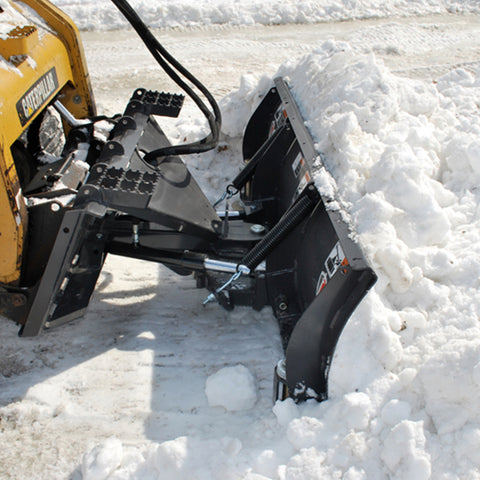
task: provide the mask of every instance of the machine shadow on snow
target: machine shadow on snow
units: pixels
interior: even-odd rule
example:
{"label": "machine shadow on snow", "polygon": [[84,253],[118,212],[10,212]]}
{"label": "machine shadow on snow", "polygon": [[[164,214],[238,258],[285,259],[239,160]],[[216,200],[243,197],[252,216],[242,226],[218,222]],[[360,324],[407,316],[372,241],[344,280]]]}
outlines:
{"label": "machine shadow on snow", "polygon": [[[75,399],[79,395],[89,398],[98,395],[98,406],[91,414],[93,423],[96,416],[106,418],[113,414],[122,418],[143,416],[144,429],[143,436],[157,443],[184,435],[202,436],[220,423],[224,432],[234,437],[251,427],[251,412],[229,412],[227,423],[223,408],[210,408],[205,395],[205,380],[221,368],[243,363],[252,371],[257,380],[257,409],[269,411],[272,405],[272,366],[282,354],[277,325],[268,311],[255,313],[244,307],[228,313],[217,305],[201,306],[205,293],[197,289],[194,280],[179,279],[165,268],[129,260],[114,259],[112,272],[108,266],[101,278],[88,311],[83,318],[44,333],[34,339],[21,339],[8,329],[13,342],[8,342],[20,359],[29,361],[30,365],[19,362],[19,368],[1,382],[8,388],[9,397],[4,393],[3,408],[18,398],[29,397],[52,407],[52,411],[69,407],[82,408]],[[118,365],[112,364],[109,369],[116,379],[114,385],[106,384],[102,372],[105,354],[114,359],[114,350],[137,353],[130,364],[125,359]],[[63,394],[57,399],[43,397],[42,389],[37,392],[36,385],[48,385],[53,378],[66,375],[62,383]],[[120,423],[102,426],[102,436],[131,435]],[[130,275],[142,269],[143,286],[132,290],[125,287]],[[107,398],[117,398],[118,412],[111,412],[111,406],[103,406],[101,390],[105,388]],[[165,284],[161,290],[156,287],[159,278]],[[88,376],[89,382],[84,386],[79,379]],[[10,351],[2,346],[2,358]],[[49,422],[63,422],[52,417]],[[127,304],[118,302],[125,299]]]}

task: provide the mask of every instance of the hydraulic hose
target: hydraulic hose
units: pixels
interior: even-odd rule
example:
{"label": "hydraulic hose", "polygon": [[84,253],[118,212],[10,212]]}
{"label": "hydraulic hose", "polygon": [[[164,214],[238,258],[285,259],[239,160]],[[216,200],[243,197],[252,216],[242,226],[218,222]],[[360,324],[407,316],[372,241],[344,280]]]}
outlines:
{"label": "hydraulic hose", "polygon": [[[150,162],[156,158],[163,156],[187,154],[204,152],[213,149],[217,145],[221,126],[221,113],[217,103],[214,98],[205,86],[192,74],[175,59],[160,43],[151,32],[136,12],[126,0],[111,0],[124,16],[138,34],[150,52],[159,64],[171,79],[185,91],[192,99],[207,119],[211,130],[210,134],[201,140],[188,144],[165,147],[147,153],[144,158],[145,162]],[[177,72],[191,82],[204,96],[212,108],[213,112],[207,107],[203,101],[195,92],[181,77]]]}

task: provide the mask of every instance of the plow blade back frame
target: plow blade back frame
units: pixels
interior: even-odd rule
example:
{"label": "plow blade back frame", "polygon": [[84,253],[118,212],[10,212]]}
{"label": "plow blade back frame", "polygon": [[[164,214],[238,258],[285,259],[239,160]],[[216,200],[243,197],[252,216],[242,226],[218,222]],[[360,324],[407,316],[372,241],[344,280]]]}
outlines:
{"label": "plow blade back frame", "polygon": [[[335,348],[343,328],[359,303],[376,281],[376,275],[368,265],[359,247],[351,238],[351,233],[340,212],[329,207],[333,199],[320,199],[312,213],[297,226],[266,258],[266,285],[268,300],[278,320],[286,357],[286,379],[289,395],[298,401],[314,398],[321,401],[328,397],[328,375]],[[244,140],[244,155],[256,161],[243,192],[244,202],[254,204],[252,216],[262,223],[275,224],[280,216],[285,215],[313,180],[312,166],[324,168],[303,119],[286,83],[282,78],[275,78],[275,85],[266,96],[252,117],[247,127]],[[257,161],[255,154],[262,150],[262,158]]]}

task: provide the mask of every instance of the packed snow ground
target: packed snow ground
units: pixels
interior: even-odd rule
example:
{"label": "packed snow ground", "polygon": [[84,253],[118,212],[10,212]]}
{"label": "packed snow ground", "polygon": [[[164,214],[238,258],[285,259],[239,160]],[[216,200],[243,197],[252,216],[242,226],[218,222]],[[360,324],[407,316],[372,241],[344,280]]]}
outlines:
{"label": "packed snow ground", "polygon": [[[203,68],[197,47],[188,45],[189,34],[207,44],[226,50],[220,67],[206,60],[203,71],[217,93],[227,88],[233,91],[222,99],[225,151],[188,160],[210,198],[220,191],[226,178],[239,168],[239,139],[246,121],[277,73],[286,77],[325,162],[326,170],[316,166],[315,179],[325,195],[335,194],[380,281],[353,315],[340,340],[330,376],[330,400],[298,406],[289,401],[271,405],[272,367],[282,355],[276,324],[267,308],[258,314],[243,308],[228,313],[213,305],[201,307],[205,292],[195,289],[194,282],[151,264],[109,257],[89,310],[83,319],[34,339],[17,339],[15,325],[2,321],[0,356],[0,477],[20,479],[243,479],[247,480],[374,479],[480,479],[480,326],[479,321],[480,237],[480,85],[478,17],[441,17],[361,24],[357,27],[334,24],[341,34],[307,25],[305,44],[286,30],[244,28],[239,37],[256,32],[265,48],[270,34],[272,48],[265,52],[252,39],[242,52],[257,63],[234,56],[241,42],[231,37],[233,30],[171,32],[173,47],[177,41],[179,58],[195,57],[195,72]],[[94,33],[84,36],[100,107],[119,112],[139,79],[156,80],[139,50],[124,32],[117,54],[126,56],[125,65],[116,64],[100,49],[111,44]],[[168,129],[178,139],[200,132],[204,125],[187,104],[185,115]],[[442,2],[404,2],[405,9],[423,6],[441,11],[449,5]],[[355,18],[347,2],[339,4],[341,18]],[[134,56],[137,78],[126,78]],[[462,2],[463,11],[472,11],[476,2]],[[233,53],[222,39],[222,31],[227,33]],[[251,8],[260,12],[263,7],[246,1]],[[103,4],[84,6],[88,13]],[[193,19],[200,10],[191,2]]]}

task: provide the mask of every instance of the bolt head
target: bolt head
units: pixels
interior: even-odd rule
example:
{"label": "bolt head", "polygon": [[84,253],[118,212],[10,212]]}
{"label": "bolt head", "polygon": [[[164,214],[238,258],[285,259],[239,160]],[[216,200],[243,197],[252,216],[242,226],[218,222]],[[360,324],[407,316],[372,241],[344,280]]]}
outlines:
{"label": "bolt head", "polygon": [[265,228],[263,225],[257,224],[255,224],[250,227],[251,232],[255,234],[261,234],[265,233]]}
{"label": "bolt head", "polygon": [[279,310],[284,311],[286,311],[288,309],[288,305],[287,303],[283,301],[284,302],[280,302],[278,305]]}

